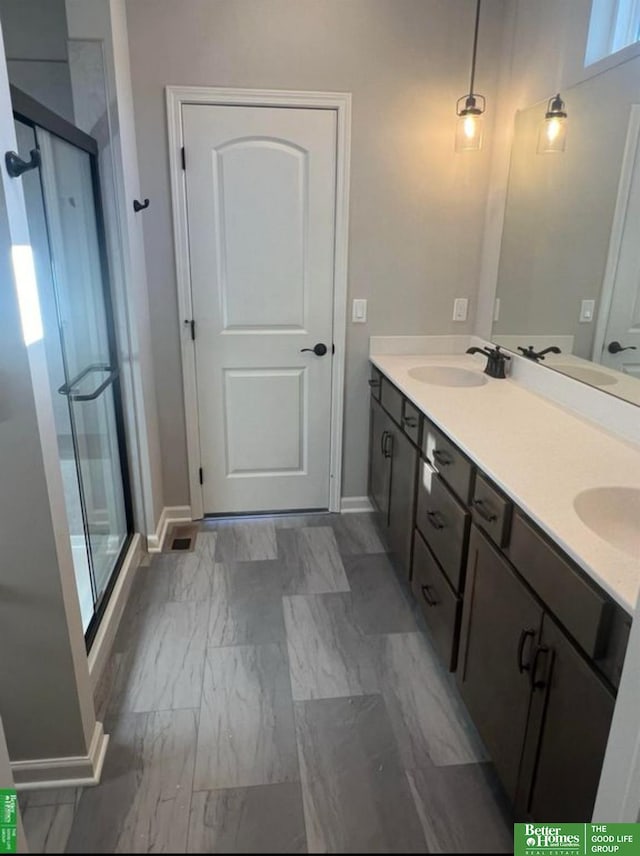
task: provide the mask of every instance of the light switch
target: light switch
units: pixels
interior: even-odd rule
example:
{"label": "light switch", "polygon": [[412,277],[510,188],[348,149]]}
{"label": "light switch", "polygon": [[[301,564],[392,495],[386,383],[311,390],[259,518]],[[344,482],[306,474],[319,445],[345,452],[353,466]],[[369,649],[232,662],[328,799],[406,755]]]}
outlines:
{"label": "light switch", "polygon": [[352,307],[352,323],[366,323],[367,317],[367,299],[354,299]]}
{"label": "light switch", "polygon": [[467,320],[468,302],[468,298],[456,298],[454,301],[453,321],[463,322]]}
{"label": "light switch", "polygon": [[580,323],[588,323],[593,321],[595,306],[595,300],[587,299],[581,301],[581,304],[579,320]]}
{"label": "light switch", "polygon": [[493,321],[496,322],[499,320],[500,312],[501,299],[497,297],[495,299],[494,308]]}

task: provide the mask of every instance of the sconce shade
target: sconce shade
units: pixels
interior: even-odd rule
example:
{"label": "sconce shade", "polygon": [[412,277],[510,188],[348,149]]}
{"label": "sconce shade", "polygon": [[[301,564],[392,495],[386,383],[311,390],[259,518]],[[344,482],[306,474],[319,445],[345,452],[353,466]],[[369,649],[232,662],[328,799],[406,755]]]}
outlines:
{"label": "sconce shade", "polygon": [[565,110],[565,105],[558,93],[554,98],[549,100],[547,111],[539,130],[537,148],[537,154],[560,153],[565,150],[567,126],[567,114]]}

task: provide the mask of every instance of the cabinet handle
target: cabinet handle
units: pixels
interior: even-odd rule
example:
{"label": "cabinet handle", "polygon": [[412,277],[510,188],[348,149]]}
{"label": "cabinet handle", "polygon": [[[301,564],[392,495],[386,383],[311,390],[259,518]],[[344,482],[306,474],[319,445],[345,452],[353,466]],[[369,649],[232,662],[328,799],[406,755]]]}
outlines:
{"label": "cabinet handle", "polygon": [[418,421],[416,417],[410,416],[403,416],[403,422],[407,427],[412,428],[417,427]]}
{"label": "cabinet handle", "polygon": [[428,522],[437,530],[441,530],[446,527],[446,523],[443,519],[441,514],[437,511],[427,511],[426,514]]}
{"label": "cabinet handle", "polygon": [[487,522],[491,523],[497,520],[497,515],[491,511],[487,509],[487,506],[485,504],[485,500],[479,499],[472,499],[472,505],[480,516],[482,518]]}
{"label": "cabinet handle", "polygon": [[422,585],[421,588],[423,597],[429,607],[437,606],[438,602],[433,596],[430,592],[432,587],[428,585]]}
{"label": "cabinet handle", "polygon": [[434,460],[442,466],[447,466],[453,464],[454,460],[452,456],[447,452],[439,449],[434,449],[433,454]]}
{"label": "cabinet handle", "polygon": [[369,378],[368,383],[371,388],[376,388],[376,389],[380,387],[381,383],[379,379],[370,379]]}
{"label": "cabinet handle", "polygon": [[537,679],[538,663],[540,654],[548,654],[550,650],[548,646],[538,645],[534,657],[530,672],[530,684],[532,691],[545,688],[547,683],[546,678],[542,679]]}
{"label": "cabinet handle", "polygon": [[525,664],[522,659],[524,651],[525,644],[528,637],[534,638],[535,634],[535,629],[523,629],[521,632],[518,645],[517,660],[518,669],[521,674],[526,671],[529,671],[531,667],[531,660],[529,657],[529,662]]}
{"label": "cabinet handle", "polygon": [[383,454],[385,458],[391,458],[393,453],[393,436],[390,432],[386,431],[384,433],[383,450]]}

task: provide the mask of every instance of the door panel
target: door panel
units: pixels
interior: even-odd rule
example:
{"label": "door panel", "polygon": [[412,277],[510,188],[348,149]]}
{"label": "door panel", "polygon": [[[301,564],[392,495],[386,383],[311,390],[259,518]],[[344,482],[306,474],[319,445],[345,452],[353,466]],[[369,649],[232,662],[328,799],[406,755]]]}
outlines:
{"label": "door panel", "polygon": [[[234,475],[277,474],[287,472],[304,472],[306,458],[304,420],[306,389],[306,371],[299,369],[280,370],[266,369],[265,370],[225,370],[224,405],[226,421],[227,472]],[[273,409],[273,417],[265,422],[263,414]]]}
{"label": "door panel", "polygon": [[[305,219],[309,204],[307,183],[308,153],[273,140],[254,139],[232,143],[220,150],[214,168],[214,185],[219,216],[216,223],[216,238],[221,266],[221,294],[223,305],[223,330],[278,330],[304,327],[307,283],[305,279]],[[250,222],[245,212],[251,212]]]}
{"label": "door panel", "polygon": [[[204,513],[241,512],[329,507],[334,248],[336,113],[330,110],[230,106],[184,105],[182,114],[186,164],[187,205],[198,398]],[[324,357],[307,350],[319,342],[327,345]]]}
{"label": "door panel", "polygon": [[393,439],[391,473],[391,485],[389,507],[389,526],[388,535],[389,545],[394,556],[397,569],[407,581],[410,577],[413,525],[414,527],[416,481],[418,462],[418,451],[398,427],[394,426],[392,434]]}
{"label": "door panel", "polygon": [[540,821],[589,822],[591,819],[615,703],[614,696],[580,655],[552,619],[545,615],[540,646],[550,652],[550,676],[542,666],[535,677],[547,685],[536,690],[533,695],[531,722],[528,731],[525,758],[532,757],[534,767],[523,770],[523,782],[531,787],[521,795],[521,816]]}
{"label": "door panel", "polygon": [[471,533],[460,647],[460,659],[457,676],[462,696],[485,743],[510,800],[515,797],[530,700],[530,666],[542,619],[542,610],[515,575],[506,561],[474,526]]}
{"label": "door panel", "polygon": [[391,459],[388,440],[394,425],[377,400],[371,397],[370,416],[369,477],[369,485],[368,489],[369,497],[377,514],[380,525],[384,528],[388,527],[389,520]]}

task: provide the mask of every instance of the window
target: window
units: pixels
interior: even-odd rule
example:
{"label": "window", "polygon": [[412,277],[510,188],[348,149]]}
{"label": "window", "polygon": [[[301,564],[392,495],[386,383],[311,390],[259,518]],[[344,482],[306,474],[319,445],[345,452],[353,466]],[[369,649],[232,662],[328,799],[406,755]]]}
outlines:
{"label": "window", "polygon": [[592,4],[585,62],[586,67],[630,45],[640,41],[640,0],[592,0]]}

